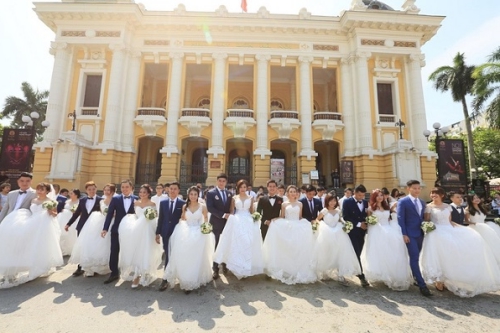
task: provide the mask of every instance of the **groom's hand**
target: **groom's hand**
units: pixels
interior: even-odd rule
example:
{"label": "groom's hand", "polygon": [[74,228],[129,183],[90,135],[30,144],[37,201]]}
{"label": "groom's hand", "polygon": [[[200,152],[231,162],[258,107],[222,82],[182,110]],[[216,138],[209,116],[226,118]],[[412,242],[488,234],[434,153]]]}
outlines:
{"label": "groom's hand", "polygon": [[105,237],[107,233],[106,229],[105,231],[104,229],[101,233],[101,237],[104,238],[105,238]]}
{"label": "groom's hand", "polygon": [[407,235],[403,235],[404,242],[407,244],[410,243],[410,239]]}
{"label": "groom's hand", "polygon": [[156,235],[155,240],[157,244],[160,244],[160,235],[158,235],[160,234]]}
{"label": "groom's hand", "polygon": [[69,225],[65,225],[64,229],[67,233],[69,229]]}
{"label": "groom's hand", "polygon": [[365,222],[361,222],[360,228],[364,230],[367,230],[367,223]]}

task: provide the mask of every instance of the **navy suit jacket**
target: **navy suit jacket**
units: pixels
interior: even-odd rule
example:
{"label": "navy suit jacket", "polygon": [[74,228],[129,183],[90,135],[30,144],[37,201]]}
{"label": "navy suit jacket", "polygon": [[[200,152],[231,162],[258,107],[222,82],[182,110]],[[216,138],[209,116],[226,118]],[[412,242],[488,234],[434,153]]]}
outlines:
{"label": "navy suit jacket", "polygon": [[170,198],[160,201],[159,213],[156,234],[161,235],[163,239],[168,239],[172,234],[182,215],[182,208],[186,202],[181,199],[177,199],[175,203],[175,207],[172,214],[171,200]]}
{"label": "navy suit jacket", "polygon": [[58,195],[56,199],[58,203],[57,208],[57,213],[60,213],[64,208],[66,200],[67,202],[67,197],[60,195]]}
{"label": "navy suit jacket", "polygon": [[226,202],[224,203],[222,199],[218,188],[210,190],[207,194],[207,198],[206,203],[208,212],[211,214],[210,218],[210,222],[214,227],[214,229],[221,230],[224,228],[226,221],[223,217],[226,213],[231,213],[230,211],[232,196],[227,190],[223,190],[226,196]]}
{"label": "navy suit jacket", "polygon": [[344,200],[342,207],[342,214],[344,221],[349,221],[353,223],[353,227],[356,228],[357,224],[360,222],[366,221],[367,215],[368,203],[366,200],[362,200],[364,209],[361,212],[357,203],[353,196],[349,198]]}
{"label": "navy suit jacket", "polygon": [[118,233],[118,228],[123,217],[128,214],[135,214],[134,204],[134,200],[138,200],[138,197],[134,195],[131,195],[132,199],[131,198],[131,203],[128,211],[125,211],[124,203],[124,199],[123,195],[117,195],[119,196],[114,196],[111,200],[106,217],[103,229],[104,231],[108,231],[113,217],[115,218],[114,223],[111,229],[111,233]]}
{"label": "navy suit jacket", "polygon": [[96,211],[100,211],[100,201],[103,199],[97,195],[94,200],[94,204],[90,213],[89,214],[86,207],[86,203],[88,199],[87,197],[85,198],[80,199],[77,208],[68,222],[67,225],[70,226],[75,222],[78,217],[80,217],[80,221],[79,219],[76,229],[79,233],[89,217],[91,213]]}
{"label": "navy suit jacket", "polygon": [[323,208],[321,200],[317,198],[313,198],[313,202],[314,208],[312,212],[311,211],[307,197],[302,198],[298,201],[302,203],[302,218],[304,218],[310,222],[316,219],[318,215],[318,214]]}
{"label": "navy suit jacket", "polygon": [[423,232],[421,228],[421,224],[424,219],[424,214],[426,205],[423,200],[419,199],[422,208],[419,213],[413,201],[411,196],[406,196],[398,201],[397,208],[397,214],[398,222],[401,228],[402,234],[407,236],[416,238],[422,236]]}

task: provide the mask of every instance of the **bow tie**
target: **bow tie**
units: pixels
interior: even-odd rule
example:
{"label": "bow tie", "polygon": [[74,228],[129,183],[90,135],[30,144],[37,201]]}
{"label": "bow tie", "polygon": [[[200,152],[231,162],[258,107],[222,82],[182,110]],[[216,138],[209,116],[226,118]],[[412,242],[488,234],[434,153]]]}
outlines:
{"label": "bow tie", "polygon": [[131,199],[131,196],[124,196],[124,199]]}
{"label": "bow tie", "polygon": [[364,203],[361,201],[357,201],[358,204]]}
{"label": "bow tie", "polygon": [[90,197],[88,197],[87,200],[94,200],[94,198]]}
{"label": "bow tie", "polygon": [[276,199],[276,196],[269,196],[269,199]]}
{"label": "bow tie", "polygon": [[27,194],[27,191],[19,191],[19,194]]}

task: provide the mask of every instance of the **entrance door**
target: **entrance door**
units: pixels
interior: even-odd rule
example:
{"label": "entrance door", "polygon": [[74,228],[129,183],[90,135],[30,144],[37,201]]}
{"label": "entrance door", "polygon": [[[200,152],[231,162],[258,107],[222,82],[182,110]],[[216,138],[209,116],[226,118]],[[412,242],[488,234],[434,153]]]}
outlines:
{"label": "entrance door", "polygon": [[251,183],[250,156],[249,151],[236,149],[229,152],[228,168],[227,166],[228,174],[228,182],[234,184],[238,181],[243,179]]}

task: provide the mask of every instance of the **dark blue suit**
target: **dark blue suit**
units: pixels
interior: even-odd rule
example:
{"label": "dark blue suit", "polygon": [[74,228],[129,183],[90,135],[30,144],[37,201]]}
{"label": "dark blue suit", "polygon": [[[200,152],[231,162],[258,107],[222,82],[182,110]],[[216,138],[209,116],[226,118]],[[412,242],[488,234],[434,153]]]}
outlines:
{"label": "dark blue suit", "polygon": [[[343,201],[342,209],[343,217],[344,221],[349,221],[353,223],[353,228],[348,234],[354,249],[362,270],[360,257],[364,244],[365,240],[366,230],[364,230],[360,227],[356,227],[359,222],[365,222],[367,217],[367,212],[368,204],[366,200],[362,200],[363,204],[363,210],[359,209],[356,199],[353,197],[348,198]],[[359,277],[364,277],[363,272]]]}
{"label": "dark blue suit", "polygon": [[135,214],[134,204],[134,200],[138,200],[137,196],[131,195],[131,203],[128,211],[125,211],[124,202],[124,198],[123,194],[118,196],[114,196],[111,200],[106,217],[103,229],[104,231],[108,231],[113,217],[115,218],[113,225],[111,229],[111,249],[109,265],[111,272],[111,276],[119,276],[118,263],[120,246],[119,243],[119,237],[118,230],[121,220],[128,214]]}
{"label": "dark blue suit", "polygon": [[397,208],[397,216],[399,225],[400,225],[403,236],[409,236],[410,242],[406,244],[410,260],[410,265],[413,276],[416,280],[420,288],[426,287],[426,285],[421,273],[419,265],[419,257],[422,247],[424,236],[424,234],[421,228],[421,224],[424,219],[425,203],[423,200],[419,199],[422,209],[418,211],[413,201],[411,196],[406,196],[398,201]]}
{"label": "dark blue suit", "polygon": [[99,212],[100,210],[100,201],[103,199],[97,195],[94,200],[94,204],[90,213],[87,210],[86,205],[88,198],[84,198],[80,199],[76,210],[66,225],[71,226],[75,222],[78,217],[80,217],[76,228],[78,236],[81,231],[84,225],[88,219],[91,213],[96,211]]}
{"label": "dark blue suit", "polygon": [[176,199],[175,205],[173,208],[171,205],[171,200],[173,200],[169,198],[160,202],[158,221],[157,225],[156,234],[162,236],[163,246],[165,254],[165,268],[167,265],[169,260],[168,251],[168,246],[170,237],[172,234],[182,215],[182,208],[186,202],[181,199]]}
{"label": "dark blue suit", "polygon": [[[225,226],[227,220],[222,217],[227,213],[230,213],[232,199],[232,195],[226,190],[222,190],[225,195],[226,199],[225,203],[221,195],[221,190],[217,188],[210,190],[207,194],[207,199],[206,201],[207,209],[210,214],[210,221],[209,221],[212,225],[216,243],[216,249],[222,232]],[[213,267],[214,271],[218,271],[218,264],[214,262]]]}
{"label": "dark blue suit", "polygon": [[60,213],[64,209],[65,203],[67,199],[67,197],[60,195],[58,195],[56,199],[57,203],[58,201],[57,209],[57,213]]}
{"label": "dark blue suit", "polygon": [[318,215],[318,214],[323,208],[321,200],[317,198],[313,198],[313,211],[311,212],[309,201],[307,197],[302,198],[298,201],[302,203],[302,217],[310,222],[316,219]]}

